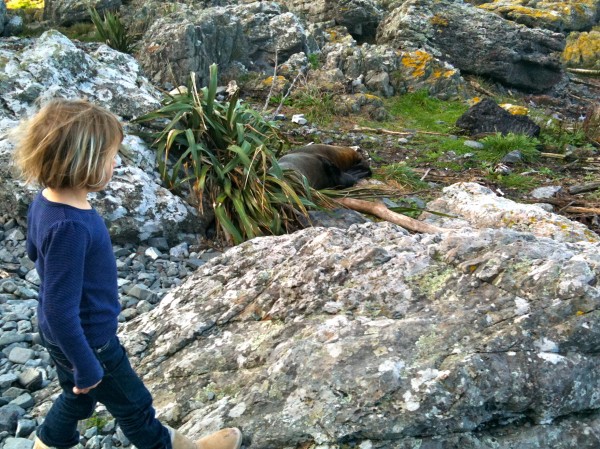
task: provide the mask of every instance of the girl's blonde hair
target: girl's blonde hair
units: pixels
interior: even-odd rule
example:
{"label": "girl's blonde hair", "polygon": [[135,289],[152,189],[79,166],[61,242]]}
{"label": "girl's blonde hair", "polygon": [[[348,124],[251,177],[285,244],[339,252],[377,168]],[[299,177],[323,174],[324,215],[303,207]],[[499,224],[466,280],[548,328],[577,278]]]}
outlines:
{"label": "girl's blonde hair", "polygon": [[108,160],[123,138],[123,128],[116,116],[105,109],[84,100],[71,100],[57,99],[48,103],[35,115],[20,126],[13,135],[17,143],[14,159],[26,182],[36,182],[44,187],[55,188],[86,188],[90,189],[101,188],[108,181],[105,167]]}

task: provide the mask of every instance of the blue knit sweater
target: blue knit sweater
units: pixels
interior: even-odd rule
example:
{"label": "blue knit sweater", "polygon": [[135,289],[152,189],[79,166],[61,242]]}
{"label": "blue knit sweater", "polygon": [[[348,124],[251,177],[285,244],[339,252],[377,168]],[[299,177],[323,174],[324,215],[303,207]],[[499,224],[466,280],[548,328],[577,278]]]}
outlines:
{"label": "blue knit sweater", "polygon": [[59,346],[73,366],[75,382],[80,389],[90,387],[102,379],[104,372],[92,349],[103,345],[116,334],[119,310],[116,262],[107,228],[99,214],[93,209],[85,210],[47,200],[40,192],[30,206],[28,216],[27,252],[30,259],[35,262],[41,281],[39,293],[38,316],[39,327],[45,338]]}

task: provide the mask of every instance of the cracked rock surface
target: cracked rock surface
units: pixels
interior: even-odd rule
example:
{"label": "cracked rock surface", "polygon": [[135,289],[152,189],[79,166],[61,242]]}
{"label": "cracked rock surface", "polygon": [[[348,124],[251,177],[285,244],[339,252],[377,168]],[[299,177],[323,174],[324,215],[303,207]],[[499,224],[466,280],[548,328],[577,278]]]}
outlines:
{"label": "cracked rock surface", "polygon": [[[340,448],[354,445],[364,448],[598,448],[599,406],[600,291],[596,285],[600,262],[598,241],[553,239],[533,230],[494,228],[480,216],[466,216],[468,225],[437,235],[412,235],[390,223],[365,223],[345,229],[312,228],[280,237],[258,238],[231,249],[202,267],[150,311],[127,323],[121,334],[153,395],[161,418],[193,437],[227,426],[243,428],[246,448],[290,448],[309,441],[321,448]],[[487,205],[495,196],[489,192],[478,199]],[[532,227],[557,217],[540,217]],[[507,200],[496,198],[503,209]]]}

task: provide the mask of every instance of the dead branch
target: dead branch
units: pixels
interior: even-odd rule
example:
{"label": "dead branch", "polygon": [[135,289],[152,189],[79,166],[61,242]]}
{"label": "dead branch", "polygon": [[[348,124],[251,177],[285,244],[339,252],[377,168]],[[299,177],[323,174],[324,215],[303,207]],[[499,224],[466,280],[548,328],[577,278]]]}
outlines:
{"label": "dead branch", "polygon": [[275,61],[273,74],[270,89],[266,98],[263,110],[265,112],[269,104],[270,99],[273,93],[275,84],[277,79],[278,61],[278,50],[276,47],[275,54]]}
{"label": "dead branch", "polygon": [[452,134],[444,133],[431,132],[416,130],[410,132],[406,131],[395,131],[389,130],[382,128],[375,128],[356,126],[352,129],[355,131],[364,132],[372,132],[378,134],[384,134],[406,136],[410,136],[416,133],[422,134],[435,135],[445,136],[449,136]]}
{"label": "dead branch", "polygon": [[587,69],[573,68],[566,68],[566,72],[567,71],[571,73],[574,73],[587,75],[598,76],[600,75],[600,70]]}
{"label": "dead branch", "polygon": [[568,189],[569,194],[573,194],[571,195],[582,193],[593,191],[600,189],[600,182],[594,182],[585,184],[580,185],[572,186]]}
{"label": "dead branch", "polygon": [[575,206],[568,206],[566,207],[561,209],[562,212],[570,213],[585,214],[600,214],[600,208],[581,207]]}
{"label": "dead branch", "polygon": [[342,198],[340,199],[335,199],[336,202],[345,207],[356,211],[369,214],[398,225],[410,231],[425,233],[440,233],[448,230],[423,222],[414,219],[391,211],[386,207],[384,203],[378,201],[374,202],[352,198]]}
{"label": "dead branch", "polygon": [[472,79],[469,79],[468,82],[475,90],[488,96],[492,98],[496,97],[493,93],[488,90],[484,88],[476,81]]}

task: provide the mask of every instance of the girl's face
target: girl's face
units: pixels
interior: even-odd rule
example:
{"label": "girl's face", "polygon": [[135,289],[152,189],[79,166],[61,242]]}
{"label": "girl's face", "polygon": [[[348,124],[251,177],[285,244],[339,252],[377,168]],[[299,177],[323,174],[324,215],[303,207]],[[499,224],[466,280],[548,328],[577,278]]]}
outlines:
{"label": "girl's face", "polygon": [[108,184],[113,176],[114,170],[117,164],[117,154],[121,144],[119,140],[110,149],[103,167],[104,173],[103,179],[106,181],[102,185],[92,191],[99,191],[104,189]]}

